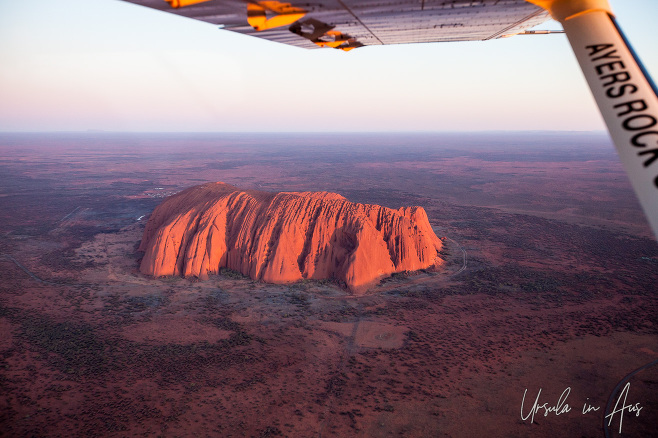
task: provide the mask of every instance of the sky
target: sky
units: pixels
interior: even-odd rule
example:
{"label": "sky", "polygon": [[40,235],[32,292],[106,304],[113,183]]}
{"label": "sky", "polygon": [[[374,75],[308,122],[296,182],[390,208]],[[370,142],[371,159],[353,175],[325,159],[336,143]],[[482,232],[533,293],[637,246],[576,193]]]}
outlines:
{"label": "sky", "polygon": [[[304,132],[377,131],[604,130],[604,125],[564,35],[523,36],[483,42],[440,43],[365,47],[347,52],[330,49],[306,50],[222,30],[215,26],[115,0],[0,0],[0,131],[63,131],[212,132],[261,131]],[[658,0],[609,0],[621,26],[652,76],[658,79],[658,25]],[[545,23],[541,28],[559,29],[559,23]]]}

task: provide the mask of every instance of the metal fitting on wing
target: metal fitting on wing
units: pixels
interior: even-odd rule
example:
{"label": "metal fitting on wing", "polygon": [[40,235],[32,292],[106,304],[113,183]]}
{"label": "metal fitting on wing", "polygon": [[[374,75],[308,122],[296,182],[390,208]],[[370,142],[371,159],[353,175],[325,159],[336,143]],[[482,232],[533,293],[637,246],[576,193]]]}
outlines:
{"label": "metal fitting on wing", "polygon": [[[289,25],[297,21],[306,15],[306,11],[301,8],[292,6],[290,3],[284,3],[273,0],[266,0],[247,4],[247,21],[255,30],[260,31]],[[267,17],[269,11],[271,18]]]}
{"label": "metal fitting on wing", "polygon": [[607,0],[525,0],[530,3],[534,4],[548,11],[555,20],[562,22],[583,14],[598,11],[606,12],[610,15],[614,15],[610,6]]}

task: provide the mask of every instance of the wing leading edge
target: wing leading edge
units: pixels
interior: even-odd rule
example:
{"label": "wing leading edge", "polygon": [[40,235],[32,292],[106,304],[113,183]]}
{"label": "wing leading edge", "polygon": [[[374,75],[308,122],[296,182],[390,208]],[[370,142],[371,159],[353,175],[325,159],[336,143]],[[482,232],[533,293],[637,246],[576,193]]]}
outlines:
{"label": "wing leading edge", "polygon": [[346,50],[368,45],[485,40],[512,36],[550,19],[549,14],[543,9],[523,0],[332,0],[313,1],[293,0],[288,2],[275,0],[245,1],[238,0],[123,0],[136,4],[215,24],[229,30],[303,48],[329,47]]}

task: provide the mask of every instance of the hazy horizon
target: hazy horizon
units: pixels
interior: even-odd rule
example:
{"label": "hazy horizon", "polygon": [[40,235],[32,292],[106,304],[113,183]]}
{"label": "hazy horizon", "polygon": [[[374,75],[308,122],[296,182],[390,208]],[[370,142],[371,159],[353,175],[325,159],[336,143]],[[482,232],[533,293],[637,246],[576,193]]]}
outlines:
{"label": "hazy horizon", "polygon": [[[62,0],[55,3],[42,0],[25,0],[21,2],[5,2],[0,7],[0,59],[0,129],[13,131],[101,129],[119,131],[213,131],[217,130],[258,131],[352,131],[465,129],[600,129],[604,126],[586,83],[564,34],[513,37],[486,41],[369,46],[346,53],[330,49],[305,50],[219,29],[215,26],[119,1]],[[658,3],[652,0],[610,1],[619,23],[649,72],[657,75],[656,27],[651,19],[658,14]],[[559,23],[547,22],[540,29],[561,29]]]}

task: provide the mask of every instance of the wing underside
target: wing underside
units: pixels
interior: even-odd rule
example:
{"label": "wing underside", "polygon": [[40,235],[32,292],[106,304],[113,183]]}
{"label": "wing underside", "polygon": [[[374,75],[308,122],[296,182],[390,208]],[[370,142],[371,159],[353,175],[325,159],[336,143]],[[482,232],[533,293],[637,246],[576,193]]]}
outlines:
{"label": "wing underside", "polygon": [[511,36],[542,23],[550,18],[547,12],[523,0],[351,0],[293,1],[287,2],[269,0],[248,2],[240,0],[125,0],[144,6],[215,24],[229,30],[303,48],[332,47],[346,50],[366,45],[485,40]]}

